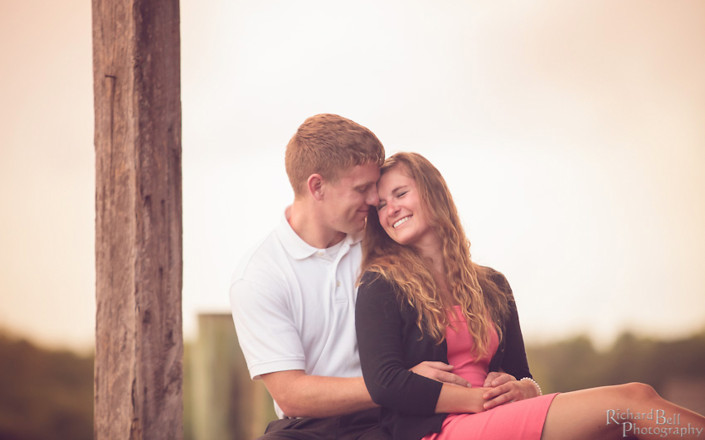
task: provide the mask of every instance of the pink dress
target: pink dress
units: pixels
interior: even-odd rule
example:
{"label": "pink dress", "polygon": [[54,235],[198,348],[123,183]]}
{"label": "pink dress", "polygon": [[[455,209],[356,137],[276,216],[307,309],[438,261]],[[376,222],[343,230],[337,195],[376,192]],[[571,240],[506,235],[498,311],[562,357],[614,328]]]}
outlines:
{"label": "pink dress", "polygon": [[[556,393],[505,404],[477,414],[451,414],[444,420],[441,432],[426,436],[421,440],[468,440],[472,439],[493,440],[505,439],[540,440],[544,422],[550,405]],[[489,362],[499,346],[498,336],[494,327],[491,333],[490,347],[487,355],[475,362],[471,354],[473,342],[464,319],[457,305],[452,321],[453,325],[449,326],[446,331],[449,363],[454,366],[454,373],[466,379],[475,387],[482,387],[488,372]]]}

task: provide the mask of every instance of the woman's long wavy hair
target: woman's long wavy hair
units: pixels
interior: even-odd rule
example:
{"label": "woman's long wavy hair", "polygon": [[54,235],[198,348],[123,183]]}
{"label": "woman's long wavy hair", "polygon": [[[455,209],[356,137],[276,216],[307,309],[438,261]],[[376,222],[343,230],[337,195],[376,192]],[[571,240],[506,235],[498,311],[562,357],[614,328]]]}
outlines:
{"label": "woman's long wavy hair", "polygon": [[[508,312],[510,298],[491,280],[487,268],[473,264],[470,257],[470,244],[461,225],[455,204],[444,180],[440,173],[427,159],[416,153],[397,153],[386,160],[381,169],[381,175],[397,167],[406,175],[414,180],[427,217],[441,240],[445,280],[450,291],[450,297],[442,296],[432,274],[430,264],[411,247],[398,244],[388,236],[380,224],[376,208],[371,208],[362,244],[363,250],[362,273],[369,272],[375,273],[399,286],[401,298],[417,311],[417,324],[420,330],[431,336],[439,344],[445,339],[445,330],[450,324],[448,313],[454,305],[460,305],[474,341],[473,353],[476,357],[487,354],[491,324],[502,322]],[[501,336],[501,327],[497,325],[497,330]]]}

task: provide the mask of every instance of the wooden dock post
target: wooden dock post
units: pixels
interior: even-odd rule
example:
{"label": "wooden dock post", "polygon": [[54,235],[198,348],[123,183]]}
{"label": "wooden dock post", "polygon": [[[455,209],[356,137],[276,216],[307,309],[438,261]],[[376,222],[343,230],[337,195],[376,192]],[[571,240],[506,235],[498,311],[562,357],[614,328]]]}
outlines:
{"label": "wooden dock post", "polygon": [[272,407],[272,401],[261,381],[254,382],[250,379],[244,358],[240,350],[231,315],[214,313],[198,315],[198,339],[191,351],[190,370],[192,374],[192,381],[189,391],[193,400],[189,402],[192,409],[194,440],[224,439],[253,439],[262,435],[268,421],[275,417]]}
{"label": "wooden dock post", "polygon": [[96,440],[145,439],[183,439],[182,416],[182,358],[183,352],[181,302],[182,274],[181,129],[179,0],[92,0],[96,176],[96,327],[94,432]]}

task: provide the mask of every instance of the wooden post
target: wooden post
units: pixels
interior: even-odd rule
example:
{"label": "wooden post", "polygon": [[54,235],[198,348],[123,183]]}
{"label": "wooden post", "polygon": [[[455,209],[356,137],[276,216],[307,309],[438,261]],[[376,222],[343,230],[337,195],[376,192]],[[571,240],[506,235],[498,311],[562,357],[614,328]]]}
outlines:
{"label": "wooden post", "polygon": [[198,338],[190,354],[191,380],[189,392],[193,399],[189,403],[192,409],[193,435],[194,440],[227,439],[252,439],[261,436],[265,429],[268,421],[276,417],[273,410],[273,403],[261,381],[252,381],[249,376],[246,363],[238,342],[231,314],[212,313],[198,315]]}
{"label": "wooden post", "polygon": [[96,328],[94,433],[97,440],[138,439],[182,439],[182,359],[183,351],[181,305],[182,269],[181,135],[179,3],[175,0],[92,0],[93,28],[96,182]]}

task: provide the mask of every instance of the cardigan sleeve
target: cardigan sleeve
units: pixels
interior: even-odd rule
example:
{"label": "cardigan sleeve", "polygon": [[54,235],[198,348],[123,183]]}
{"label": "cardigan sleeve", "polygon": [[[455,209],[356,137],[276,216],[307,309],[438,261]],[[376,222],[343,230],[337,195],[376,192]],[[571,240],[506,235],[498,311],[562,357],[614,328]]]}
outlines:
{"label": "cardigan sleeve", "polygon": [[376,274],[366,273],[359,288],[356,306],[356,326],[363,377],[367,388],[374,402],[399,413],[411,415],[429,415],[435,413],[435,408],[442,386],[440,382],[410,372],[404,361],[403,320],[400,301],[398,301],[394,286]]}
{"label": "cardigan sleeve", "polygon": [[492,270],[491,280],[507,295],[509,302],[509,314],[505,323],[504,334],[505,344],[503,358],[501,364],[501,369],[519,379],[526,377],[532,378],[529,368],[522,334],[515,300],[510,286],[504,275],[499,272]]}

